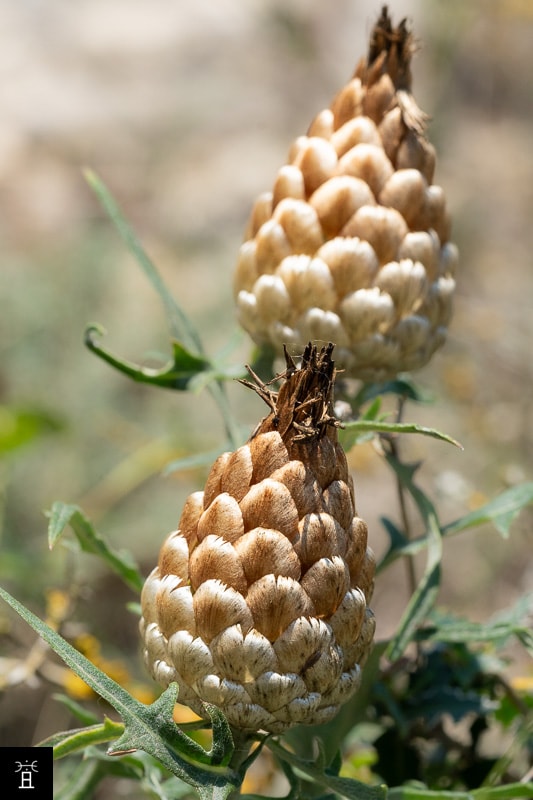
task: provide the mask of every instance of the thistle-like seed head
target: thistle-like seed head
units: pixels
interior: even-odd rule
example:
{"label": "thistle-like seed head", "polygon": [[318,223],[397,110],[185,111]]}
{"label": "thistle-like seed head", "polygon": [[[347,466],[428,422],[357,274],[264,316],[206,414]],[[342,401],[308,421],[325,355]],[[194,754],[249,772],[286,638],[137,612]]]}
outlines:
{"label": "thistle-like seed head", "polygon": [[279,392],[274,391],[250,371],[253,381],[243,381],[261,396],[270,409],[247,443],[232,453],[224,453],[213,463],[203,492],[195,492],[186,500],[177,531],[170,534],[161,548],[158,564],[146,581],[142,595],[142,616],[140,627],[145,662],[155,679],[165,686],[176,680],[180,687],[180,700],[205,717],[204,701],[218,705],[234,727],[250,731],[261,729],[276,733],[298,723],[317,724],[331,719],[359,685],[362,667],[371,649],[375,620],[368,605],[373,589],[374,557],[367,545],[367,525],[356,513],[353,485],[341,445],[337,442],[337,421],[333,413],[332,396],[335,373],[331,343],[319,351],[308,343],[299,368],[288,354]]}
{"label": "thistle-like seed head", "polygon": [[405,21],[394,27],[385,6],[371,36],[367,57],[360,62],[351,80],[340,90],[329,107],[316,115],[306,135],[297,138],[290,149],[288,163],[279,170],[271,191],[260,195],[253,208],[235,272],[234,291],[239,322],[257,343],[270,345],[281,354],[286,343],[301,348],[308,340],[336,342],[336,359],[347,375],[367,380],[381,380],[423,366],[444,341],[451,313],[457,250],[450,240],[450,221],[442,189],[433,183],[436,153],[426,137],[427,118],[417,105],[411,92],[411,58],[415,46]]}

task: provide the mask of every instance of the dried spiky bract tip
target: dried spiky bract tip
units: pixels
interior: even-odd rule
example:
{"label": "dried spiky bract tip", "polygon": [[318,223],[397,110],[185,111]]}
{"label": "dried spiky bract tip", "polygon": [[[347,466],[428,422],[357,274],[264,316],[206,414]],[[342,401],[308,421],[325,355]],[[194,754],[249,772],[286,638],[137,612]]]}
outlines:
{"label": "dried spiky bract tip", "polygon": [[255,383],[248,382],[272,409],[244,446],[215,460],[203,491],[191,494],[185,503],[177,531],[170,534],[161,548],[158,565],[147,579],[142,594],[141,634],[144,645],[144,661],[156,680],[164,685],[176,680],[180,687],[179,700],[204,717],[202,700],[219,706],[234,727],[250,731],[265,730],[276,734],[296,724],[317,724],[330,720],[359,686],[362,666],[372,646],[375,619],[368,605],[373,586],[375,557],[367,546],[367,525],[356,513],[353,486],[342,447],[337,440],[337,429],[331,403],[334,374],[331,344],[318,352],[308,344],[299,369],[289,355],[279,394],[273,391],[252,373]]}
{"label": "dried spiky bract tip", "polygon": [[306,135],[296,139],[289,152],[288,163],[279,170],[271,191],[259,196],[253,208],[235,274],[234,289],[239,322],[257,343],[270,345],[281,354],[284,342],[302,347],[309,340],[335,341],[337,362],[348,376],[377,381],[423,366],[444,340],[451,313],[457,250],[449,240],[450,222],[442,189],[432,183],[436,156],[425,134],[426,118],[411,94],[410,62],[414,43],[405,22],[394,28],[385,7],[371,35],[368,57],[360,62],[352,79],[338,93],[330,107],[317,114]]}

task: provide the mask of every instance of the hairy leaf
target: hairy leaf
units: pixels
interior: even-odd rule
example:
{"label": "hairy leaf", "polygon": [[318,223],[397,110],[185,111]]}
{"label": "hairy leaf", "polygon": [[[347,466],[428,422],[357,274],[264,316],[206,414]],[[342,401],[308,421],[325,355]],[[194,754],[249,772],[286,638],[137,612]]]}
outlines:
{"label": "hairy leaf", "polygon": [[[124,733],[109,752],[110,755],[119,755],[138,750],[142,750],[152,756],[174,775],[195,787],[200,797],[206,800],[216,798],[223,800],[240,784],[240,777],[227,767],[222,767],[212,763],[211,755],[180,730],[173,720],[172,715],[177,696],[177,684],[172,684],[153,704],[147,706],[134,699],[127,691],[99,669],[54,631],[3,589],[0,588],[0,595],[49,645],[75,673],[118,712],[125,725]],[[216,752],[227,754],[227,743],[216,747]]]}

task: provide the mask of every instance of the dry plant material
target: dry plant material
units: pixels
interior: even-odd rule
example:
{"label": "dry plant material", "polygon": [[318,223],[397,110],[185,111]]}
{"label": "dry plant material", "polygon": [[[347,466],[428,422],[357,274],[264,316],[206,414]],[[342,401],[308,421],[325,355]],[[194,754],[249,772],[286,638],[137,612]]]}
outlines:
{"label": "dry plant material", "polygon": [[203,492],[193,492],[185,502],[178,529],[164,541],[157,566],[146,581],[142,595],[141,635],[144,643],[144,661],[156,680],[163,685],[178,681],[180,701],[204,717],[203,700],[220,707],[233,727],[249,731],[263,730],[278,733],[295,724],[317,724],[330,720],[359,686],[362,666],[372,647],[375,622],[368,605],[373,587],[375,557],[367,546],[367,524],[356,513],[353,484],[342,447],[337,440],[337,423],[331,406],[335,372],[331,343],[319,351],[308,343],[299,369],[287,353],[281,388],[276,393],[250,371],[254,382],[246,381],[271,408],[247,443],[232,453],[224,453],[213,464]]}
{"label": "dry plant material", "polygon": [[290,149],[288,163],[279,170],[272,191],[260,195],[253,208],[235,272],[234,289],[239,322],[257,343],[282,352],[285,343],[301,349],[308,340],[336,342],[336,360],[349,376],[375,382],[423,366],[444,341],[450,317],[458,250],[450,241],[450,221],[442,188],[434,184],[435,152],[425,135],[427,119],[412,96],[410,63],[414,48],[413,38],[404,21],[394,28],[385,6],[371,36],[367,58],[361,60],[352,79],[337,94],[330,107],[317,114],[306,135],[297,138]]}

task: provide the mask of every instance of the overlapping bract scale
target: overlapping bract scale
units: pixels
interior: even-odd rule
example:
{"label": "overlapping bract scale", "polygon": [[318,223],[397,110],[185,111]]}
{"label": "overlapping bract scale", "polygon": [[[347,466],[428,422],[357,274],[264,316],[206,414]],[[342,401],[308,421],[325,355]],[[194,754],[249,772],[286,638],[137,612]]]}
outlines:
{"label": "overlapping bract scale", "polygon": [[317,115],[305,136],[298,137],[289,150],[288,163],[279,170],[271,190],[259,196],[252,210],[234,276],[234,292],[239,322],[257,343],[270,345],[281,354],[285,343],[302,349],[308,340],[334,341],[337,345],[336,360],[348,376],[377,381],[423,366],[444,341],[451,313],[458,253],[450,238],[450,220],[442,188],[434,183],[435,153],[425,134],[426,119],[411,95],[410,61],[413,49],[412,37],[404,23],[394,29],[385,9],[372,34],[368,57],[360,62],[353,78],[340,90],[330,106]]}
{"label": "overlapping bract scale", "polygon": [[[203,492],[194,492],[185,503],[177,530],[168,536],[161,549],[158,563],[143,588],[141,630],[145,662],[155,679],[164,685],[176,680],[180,686],[180,700],[204,716],[203,702],[218,704],[232,725],[247,730],[263,729],[275,733],[299,723],[319,723],[330,719],[359,685],[362,666],[371,648],[375,620],[368,605],[373,589],[374,558],[367,544],[367,525],[356,513],[353,485],[342,449],[338,443],[334,418],[329,415],[332,382],[315,350],[309,348],[307,362],[287,377],[287,385],[297,383],[296,400],[290,391],[271,396],[278,402],[278,412],[270,414],[248,442],[233,453],[224,453],[213,464]],[[282,426],[290,402],[296,409],[283,434],[274,428]],[[308,397],[298,395],[306,369],[318,372],[302,390]]]}

